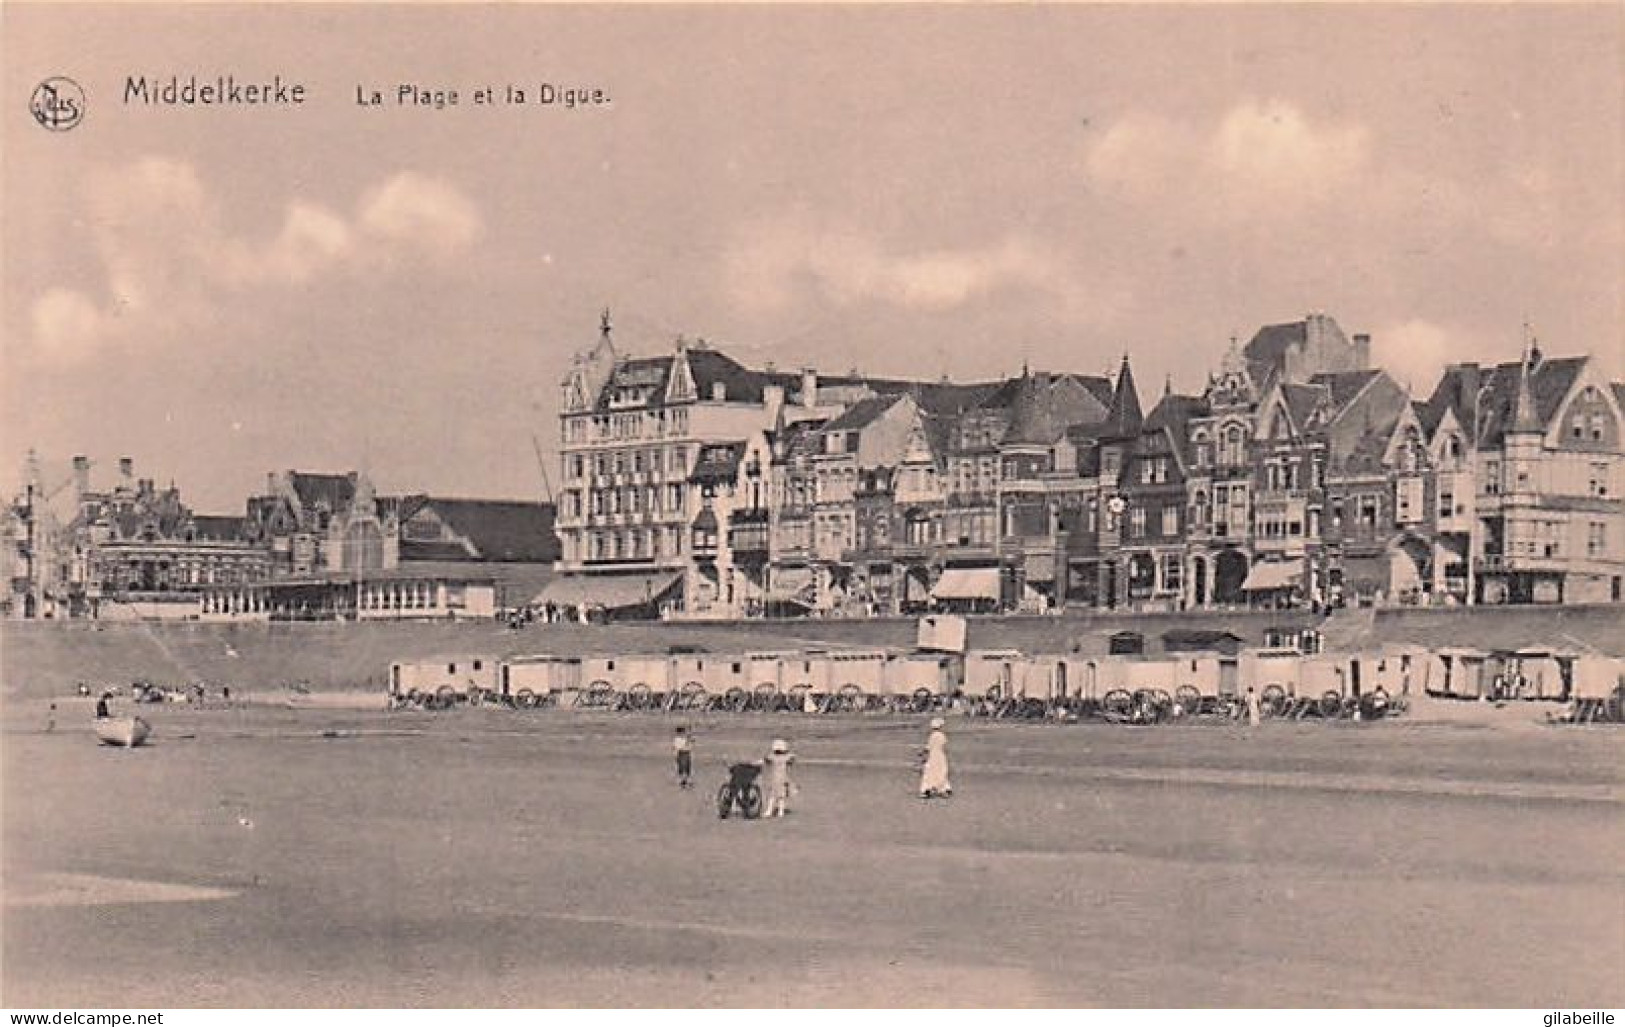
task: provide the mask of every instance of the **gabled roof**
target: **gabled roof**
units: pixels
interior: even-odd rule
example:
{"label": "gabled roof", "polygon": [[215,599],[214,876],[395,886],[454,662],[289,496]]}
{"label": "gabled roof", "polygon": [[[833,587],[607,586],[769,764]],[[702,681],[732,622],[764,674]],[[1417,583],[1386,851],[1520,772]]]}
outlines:
{"label": "gabled roof", "polygon": [[1334,417],[1336,411],[1340,411],[1359,395],[1369,382],[1384,372],[1376,369],[1354,370],[1318,373],[1311,376],[1309,380],[1312,384],[1324,386],[1329,389],[1329,398]]}
{"label": "gabled roof", "polygon": [[1189,444],[1188,423],[1194,419],[1207,416],[1210,412],[1206,401],[1201,397],[1168,393],[1164,395],[1146,418],[1142,430],[1149,431],[1168,431],[1176,450],[1184,456],[1188,456]]}
{"label": "gabled roof", "polygon": [[1281,387],[1281,393],[1294,429],[1298,432],[1303,432],[1310,426],[1310,422],[1317,410],[1330,403],[1331,391],[1328,386],[1321,384],[1309,384],[1283,383]]}
{"label": "gabled roof", "polygon": [[414,505],[401,507],[403,521],[428,508],[456,534],[467,540],[474,552],[471,556],[466,547],[414,542],[402,532],[401,559],[467,559],[502,562],[551,562],[559,557],[560,549],[554,530],[555,508],[551,505],[533,501],[426,497],[412,497]]}
{"label": "gabled roof", "polygon": [[[1491,448],[1499,446],[1514,417],[1522,365],[1522,361],[1510,361],[1486,369],[1474,364],[1453,365],[1446,370],[1424,406],[1423,426],[1430,432],[1435,431],[1447,408],[1455,411],[1457,421],[1470,436],[1478,428],[1477,446]],[[1530,391],[1536,421],[1542,428],[1548,428],[1589,358],[1582,356],[1541,360],[1530,373]]]}
{"label": "gabled roof", "polygon": [[1103,405],[1093,390],[1074,376],[1038,372],[1022,376],[1012,411],[1011,424],[1002,441],[1006,445],[1030,445],[1049,446],[1063,437],[1069,428],[1077,424],[1098,423],[1102,420]]}
{"label": "gabled roof", "polygon": [[863,399],[850,406],[826,425],[825,431],[860,430],[877,420],[901,400],[902,396],[898,394],[891,394]]}

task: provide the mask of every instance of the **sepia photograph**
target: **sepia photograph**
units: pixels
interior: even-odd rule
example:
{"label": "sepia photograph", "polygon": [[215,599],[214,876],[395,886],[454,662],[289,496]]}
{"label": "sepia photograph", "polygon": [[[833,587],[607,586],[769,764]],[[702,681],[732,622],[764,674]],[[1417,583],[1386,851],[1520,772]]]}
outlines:
{"label": "sepia photograph", "polygon": [[1150,1010],[1525,1010],[1528,1024],[1609,1024],[1625,993],[1625,24],[1617,3],[560,4],[16,3],[0,9],[0,998],[14,1023],[160,1025],[167,1010],[897,1010]]}

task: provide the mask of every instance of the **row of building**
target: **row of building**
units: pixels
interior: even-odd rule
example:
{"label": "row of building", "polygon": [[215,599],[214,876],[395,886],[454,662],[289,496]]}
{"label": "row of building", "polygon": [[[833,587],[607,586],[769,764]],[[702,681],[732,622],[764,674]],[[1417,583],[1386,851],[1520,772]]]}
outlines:
{"label": "row of building", "polygon": [[1624,392],[1589,356],[1549,358],[1530,340],[1520,361],[1452,365],[1422,400],[1370,363],[1370,341],[1321,314],[1261,328],[1244,346],[1233,340],[1197,396],[1163,390],[1144,404],[1127,355],[1114,376],[1031,370],[1000,380],[959,383],[749,368],[707,344],[679,339],[668,354],[628,357],[617,350],[607,312],[594,345],[575,356],[561,386],[558,503],[376,495],[364,474],[273,473],[239,516],[201,516],[122,460],[111,486],[93,487],[86,457],[56,484],[33,468],[26,492],[6,508],[0,575],[12,585],[1,601],[11,616],[342,618],[481,616],[520,606],[619,617],[878,616],[934,610],[1047,612],[1068,606],[1170,610],[1247,605],[1620,602],[1625,569]]}
{"label": "row of building", "polygon": [[346,619],[490,616],[504,606],[523,605],[546,585],[558,554],[550,503],[454,498],[425,495],[378,497],[365,474],[270,473],[263,494],[248,498],[242,515],[204,515],[191,510],[174,484],[160,489],[151,478],[136,478],[132,459],[120,459],[115,480],[93,485],[91,460],[79,455],[67,477],[52,484],[32,458],[28,486],[5,510],[2,576],[11,585],[3,598],[5,614],[16,618],[129,617],[148,619]]}
{"label": "row of building", "polygon": [[748,368],[703,342],[679,341],[668,355],[628,357],[617,352],[607,315],[594,345],[576,356],[563,383],[559,429],[562,480],[556,518],[561,572],[542,599],[636,616],[708,617],[905,614],[929,608],[1046,611],[1068,606],[1182,609],[1245,604],[1331,606],[1380,603],[1620,602],[1625,559],[1621,432],[1625,390],[1587,356],[1547,358],[1530,339],[1521,360],[1490,366],[1454,364],[1422,400],[1370,363],[1370,337],[1346,335],[1331,316],[1262,327],[1244,346],[1233,340],[1198,396],[1163,390],[1146,411],[1126,355],[1115,377],[1028,369],[1010,379],[964,384]]}

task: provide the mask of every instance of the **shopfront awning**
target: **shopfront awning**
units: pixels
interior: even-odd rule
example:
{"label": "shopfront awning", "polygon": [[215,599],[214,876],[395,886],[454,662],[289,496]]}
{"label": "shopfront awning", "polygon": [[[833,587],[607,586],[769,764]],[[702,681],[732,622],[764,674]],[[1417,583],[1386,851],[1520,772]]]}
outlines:
{"label": "shopfront awning", "polygon": [[932,596],[937,599],[958,599],[962,600],[983,599],[998,601],[1000,597],[1000,573],[998,568],[950,568],[945,570],[932,590]]}
{"label": "shopfront awning", "polygon": [[1267,591],[1292,588],[1301,584],[1303,576],[1303,563],[1301,559],[1274,562],[1267,561],[1254,564],[1242,586],[1242,591]]}
{"label": "shopfront awning", "polygon": [[658,602],[677,586],[682,577],[677,572],[608,575],[576,575],[554,579],[531,601],[532,605],[553,604],[566,607],[601,607],[607,610],[624,609]]}

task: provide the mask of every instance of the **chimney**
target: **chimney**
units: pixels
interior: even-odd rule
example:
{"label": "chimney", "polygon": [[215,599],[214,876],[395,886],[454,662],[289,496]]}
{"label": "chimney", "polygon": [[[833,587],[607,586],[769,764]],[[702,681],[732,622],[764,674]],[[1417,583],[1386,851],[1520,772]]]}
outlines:
{"label": "chimney", "polygon": [[784,387],[779,384],[766,384],[763,390],[763,404],[767,422],[771,425],[776,423],[784,404]]}
{"label": "chimney", "polygon": [[276,472],[268,470],[266,480],[266,496],[274,496],[277,491],[277,484],[278,476]]}
{"label": "chimney", "polygon": [[75,455],[72,460],[73,472],[73,479],[78,497],[82,498],[90,492],[89,476],[90,462],[87,456],[81,455]]}
{"label": "chimney", "polygon": [[133,471],[133,459],[127,456],[120,458],[118,463],[120,480],[121,487],[127,488],[132,485]]}
{"label": "chimney", "polygon": [[811,409],[818,405],[818,374],[814,368],[809,367],[802,370],[801,405],[805,408]]}
{"label": "chimney", "polygon": [[1366,333],[1356,333],[1353,338],[1355,370],[1364,370],[1371,368],[1370,355],[1371,336]]}
{"label": "chimney", "polygon": [[1457,401],[1465,414],[1464,419],[1468,422],[1460,426],[1468,438],[1471,447],[1476,449],[1480,441],[1477,437],[1477,427],[1480,420],[1480,408],[1482,401],[1480,394],[1482,379],[1480,367],[1475,361],[1447,367],[1447,374],[1452,370],[1457,371]]}

